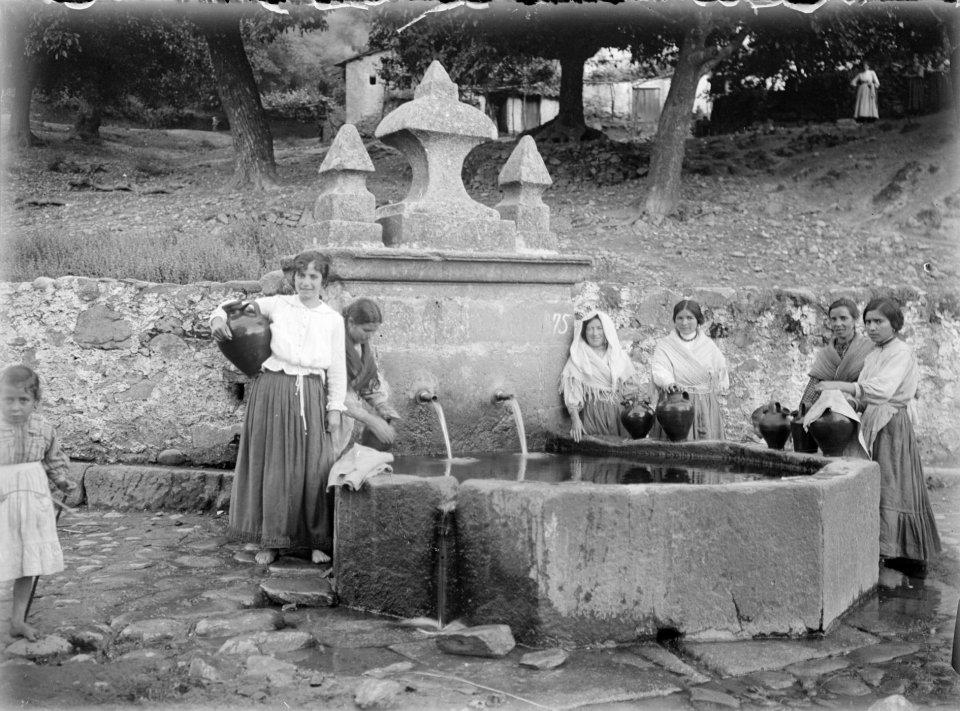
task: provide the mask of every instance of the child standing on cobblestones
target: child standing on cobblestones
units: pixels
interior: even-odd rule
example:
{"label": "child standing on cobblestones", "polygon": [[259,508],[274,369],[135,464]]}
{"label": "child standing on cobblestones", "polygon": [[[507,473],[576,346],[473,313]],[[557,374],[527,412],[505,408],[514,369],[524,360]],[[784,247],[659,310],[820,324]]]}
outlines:
{"label": "child standing on cobblestones", "polygon": [[36,640],[37,630],[26,623],[25,616],[31,594],[34,576],[54,574],[64,569],[62,552],[57,534],[54,510],[48,481],[66,493],[76,487],[67,477],[69,461],[60,449],[53,427],[35,412],[40,396],[39,378],[33,370],[23,365],[7,367],[0,375],[0,580],[14,580],[10,635]]}

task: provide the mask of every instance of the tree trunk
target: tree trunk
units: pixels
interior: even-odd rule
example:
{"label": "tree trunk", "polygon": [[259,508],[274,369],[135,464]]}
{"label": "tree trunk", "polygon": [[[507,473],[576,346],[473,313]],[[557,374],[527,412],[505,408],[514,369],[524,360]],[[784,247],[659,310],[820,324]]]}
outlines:
{"label": "tree trunk", "polygon": [[99,129],[102,121],[101,94],[95,83],[89,83],[84,87],[81,102],[74,122],[73,137],[85,142],[100,142]]}
{"label": "tree trunk", "polygon": [[682,166],[685,153],[685,141],[689,137],[693,116],[692,110],[703,65],[699,55],[703,52],[700,45],[701,33],[693,27],[684,33],[676,65],[666,100],[659,118],[658,129],[653,142],[647,180],[649,189],[644,206],[644,211],[656,219],[672,214],[679,202]]}
{"label": "tree trunk", "polygon": [[559,111],[556,120],[559,125],[564,127],[584,129],[586,127],[583,108],[583,91],[584,65],[586,60],[590,55],[585,55],[575,47],[569,51],[561,53],[560,58],[561,73],[560,82]]}
{"label": "tree trunk", "polygon": [[230,125],[236,157],[236,164],[233,180],[233,187],[267,188],[276,185],[276,167],[271,134],[251,67],[243,46],[238,19],[232,18],[226,22],[207,21],[200,24],[208,46],[219,96]]}
{"label": "tree trunk", "polygon": [[32,132],[30,126],[30,113],[33,91],[39,78],[39,57],[26,54],[26,17],[21,13],[11,13],[2,18],[6,23],[6,30],[3,38],[7,44],[6,60],[8,71],[5,84],[13,86],[13,97],[11,109],[9,133],[18,146],[33,146],[42,143]]}

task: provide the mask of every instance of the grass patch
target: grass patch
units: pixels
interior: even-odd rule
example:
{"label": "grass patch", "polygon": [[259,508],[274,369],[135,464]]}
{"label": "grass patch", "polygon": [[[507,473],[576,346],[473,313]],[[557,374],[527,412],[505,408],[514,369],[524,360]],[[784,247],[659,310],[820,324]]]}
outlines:
{"label": "grass patch", "polygon": [[303,237],[294,230],[264,226],[257,223],[239,223],[224,228],[218,233],[210,233],[202,239],[176,232],[156,233],[130,233],[104,232],[92,235],[74,235],[53,231],[40,231],[9,236],[0,261],[0,269],[6,280],[16,282],[31,281],[40,276],[56,277],[68,275],[121,279],[130,278],[144,281],[187,284],[202,281],[227,281],[239,279],[258,279],[266,272],[279,269],[280,257],[302,250]]}

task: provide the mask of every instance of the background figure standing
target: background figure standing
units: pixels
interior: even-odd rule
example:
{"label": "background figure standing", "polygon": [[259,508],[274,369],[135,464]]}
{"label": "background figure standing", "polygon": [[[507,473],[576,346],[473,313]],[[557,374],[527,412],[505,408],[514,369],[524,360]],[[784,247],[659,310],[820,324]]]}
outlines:
{"label": "background figure standing", "polygon": [[923,89],[925,69],[916,53],[908,70],[907,81],[908,86],[907,107],[907,111],[908,115],[921,115],[923,107]]}
{"label": "background figure standing", "polygon": [[859,122],[872,122],[878,120],[877,90],[880,84],[876,74],[870,67],[868,62],[864,61],[861,66],[861,71],[851,80],[851,86],[856,87],[856,94],[854,110],[854,118]]}

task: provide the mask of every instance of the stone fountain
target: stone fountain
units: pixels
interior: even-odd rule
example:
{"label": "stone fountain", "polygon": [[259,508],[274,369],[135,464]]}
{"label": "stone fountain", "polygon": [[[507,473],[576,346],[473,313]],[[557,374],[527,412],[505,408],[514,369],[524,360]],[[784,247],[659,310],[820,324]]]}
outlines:
{"label": "stone fountain", "polygon": [[494,209],[470,198],[461,179],[462,161],[473,147],[498,137],[494,124],[483,112],[459,101],[457,88],[437,61],[430,65],[411,100],[385,117],[375,132],[382,142],[401,151],[411,164],[412,179],[408,195],[402,201],[377,208],[364,180],[374,167],[353,125],[342,127],[320,168],[320,192],[314,209],[313,245],[328,255],[332,264],[327,300],[336,307],[362,295],[377,300],[384,309],[385,321],[375,344],[394,402],[405,416],[399,424],[399,452],[442,452],[433,412],[417,403],[415,394],[425,388],[436,395],[445,410],[454,452],[487,451],[516,448],[516,432],[501,424],[510,414],[490,405],[495,392],[507,390],[522,404],[532,445],[543,445],[544,433],[558,425],[562,406],[556,390],[570,340],[573,320],[571,286],[587,277],[592,263],[586,257],[561,255],[549,226],[549,209],[540,198],[551,180],[531,137],[523,138],[502,169],[499,180],[505,196]]}
{"label": "stone fountain", "polygon": [[[579,481],[555,485],[527,481],[457,480],[450,476],[387,475],[373,478],[359,490],[338,493],[333,575],[342,604],[402,616],[434,615],[447,621],[457,613],[474,623],[509,623],[521,641],[589,643],[630,640],[664,631],[708,638],[803,633],[825,629],[877,582],[879,492],[875,463],[758,451],[733,443],[642,443],[618,446],[594,441],[590,446],[615,455],[721,462],[755,460],[779,476],[750,484],[673,485],[603,485]],[[376,208],[364,178],[374,168],[353,126],[342,128],[321,167],[314,242],[332,261],[328,299],[337,306],[362,295],[382,303],[386,319],[376,346],[396,405],[406,409],[399,436],[401,452],[441,452],[436,420],[424,404],[436,396],[446,409],[454,452],[517,451],[515,433],[498,401],[508,395],[523,404],[532,449],[542,449],[548,432],[562,429],[558,379],[573,333],[571,287],[589,273],[589,259],[558,254],[542,193],[552,183],[532,138],[522,138],[499,174],[504,199],[493,209],[469,197],[460,177],[463,160],[472,147],[497,137],[493,124],[481,112],[458,101],[457,88],[434,61],[410,101],[384,118],[375,135],[403,153],[413,167],[410,191],[403,201]]]}

